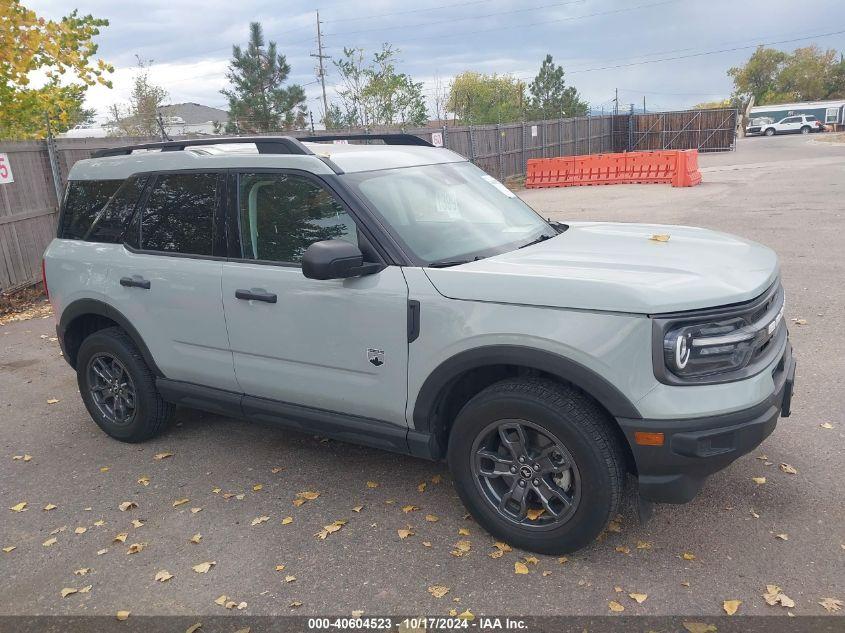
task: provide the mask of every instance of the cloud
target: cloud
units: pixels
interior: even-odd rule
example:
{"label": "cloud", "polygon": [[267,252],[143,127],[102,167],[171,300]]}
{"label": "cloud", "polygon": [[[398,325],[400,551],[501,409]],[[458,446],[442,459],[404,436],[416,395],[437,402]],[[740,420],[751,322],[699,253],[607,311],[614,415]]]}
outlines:
{"label": "cloud", "polygon": [[[841,13],[840,0],[815,0],[802,3],[799,22],[794,19],[796,6],[793,0],[711,0],[707,2],[682,0],[487,0],[407,2],[403,0],[369,0],[365,2],[323,0],[320,9],[327,55],[340,56],[343,46],[361,46],[371,53],[387,41],[400,51],[401,71],[407,72],[432,92],[434,75],[447,79],[465,70],[511,74],[531,80],[547,52],[567,71],[567,78],[593,105],[608,104],[618,87],[622,104],[647,102],[650,108],[677,108],[730,95],[731,84],[725,70],[747,59],[753,48],[671,61],[645,62],[838,30],[829,25],[830,16]],[[319,84],[315,83],[316,49],[314,5],[304,0],[233,2],[218,0],[147,0],[133,4],[108,0],[80,0],[79,11],[111,20],[98,39],[101,57],[116,65],[113,91],[100,87],[89,90],[87,104],[103,113],[110,103],[127,101],[137,55],[152,61],[150,79],[168,90],[171,102],[193,101],[218,107],[226,104],[219,90],[227,85],[225,75],[232,44],[247,41],[249,21],[262,21],[266,37],[276,41],[292,67],[290,80],[305,86],[309,106],[319,112]],[[46,17],[57,18],[68,11],[47,0],[27,0],[27,5]],[[818,39],[819,46],[845,49],[844,35]],[[327,86],[339,80],[330,65]],[[782,45],[786,50],[812,42],[802,41]],[[601,69],[632,62],[641,65]]]}

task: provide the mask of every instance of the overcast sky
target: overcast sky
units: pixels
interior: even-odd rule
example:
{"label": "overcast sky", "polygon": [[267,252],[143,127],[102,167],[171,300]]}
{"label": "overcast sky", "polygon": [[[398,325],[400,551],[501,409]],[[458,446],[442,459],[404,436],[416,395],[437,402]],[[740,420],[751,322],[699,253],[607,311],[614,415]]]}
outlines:
{"label": "overcast sky", "polygon": [[[303,85],[316,118],[321,109],[315,73],[316,31],[315,9],[320,9],[326,54],[338,56],[346,45],[374,51],[387,41],[400,51],[400,69],[423,83],[430,99],[436,75],[445,81],[464,70],[515,75],[530,81],[547,52],[566,70],[566,78],[594,108],[611,108],[616,87],[622,104],[646,102],[649,109],[673,109],[729,96],[732,84],[724,71],[748,58],[755,44],[781,42],[773,45],[786,51],[813,43],[845,52],[845,5],[839,0],[485,0],[481,1],[411,0],[323,1],[318,3],[296,0],[137,0],[130,2],[107,0],[50,1],[27,0],[23,3],[45,17],[58,18],[74,8],[111,21],[98,38],[100,56],[116,66],[113,90],[98,87],[88,91],[88,105],[103,113],[110,103],[127,101],[137,55],[154,61],[150,78],[168,91],[170,103],[193,102],[225,108],[226,101],[219,91],[227,85],[225,75],[232,43],[246,43],[250,21],[261,21],[267,38],[276,41],[292,68],[290,80]],[[326,83],[331,102],[338,75],[330,65]],[[841,34],[819,37],[839,30]]]}

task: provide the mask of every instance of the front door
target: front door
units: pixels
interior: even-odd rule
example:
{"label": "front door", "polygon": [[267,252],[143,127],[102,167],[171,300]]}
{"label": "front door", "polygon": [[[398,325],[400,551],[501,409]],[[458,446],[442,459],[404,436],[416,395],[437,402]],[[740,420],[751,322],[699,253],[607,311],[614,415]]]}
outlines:
{"label": "front door", "polygon": [[346,207],[321,182],[301,174],[277,173],[243,173],[238,176],[237,222],[231,217],[229,232],[236,232],[240,259],[223,263],[223,301],[237,381],[245,394],[277,401],[406,425],[404,413],[407,395],[407,313],[408,289],[400,266],[389,266],[379,273],[358,278],[320,281],[304,278],[299,264],[308,245],[325,239],[343,239],[359,244],[358,226]]}

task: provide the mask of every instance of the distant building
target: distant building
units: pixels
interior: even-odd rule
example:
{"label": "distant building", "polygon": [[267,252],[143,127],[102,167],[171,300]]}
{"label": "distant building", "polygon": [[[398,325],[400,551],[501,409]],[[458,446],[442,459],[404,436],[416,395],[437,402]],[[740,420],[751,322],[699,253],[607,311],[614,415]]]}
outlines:
{"label": "distant building", "polygon": [[172,136],[221,133],[228,120],[228,111],[195,103],[189,102],[158,107],[158,111],[162,116],[167,134]]}
{"label": "distant building", "polygon": [[752,107],[749,112],[749,118],[768,117],[778,121],[785,117],[800,114],[813,115],[820,121],[830,128],[839,129],[845,126],[845,100],[836,100],[834,101],[826,101],[791,103],[765,105]]}

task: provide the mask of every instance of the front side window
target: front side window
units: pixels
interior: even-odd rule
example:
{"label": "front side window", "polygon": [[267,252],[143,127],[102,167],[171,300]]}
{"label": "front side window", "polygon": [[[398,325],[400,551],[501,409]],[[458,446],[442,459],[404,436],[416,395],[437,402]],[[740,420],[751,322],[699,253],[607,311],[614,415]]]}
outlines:
{"label": "front side window", "polygon": [[141,216],[140,231],[140,248],[147,250],[206,256],[212,255],[214,216],[218,198],[219,175],[214,173],[177,173],[157,176]]}
{"label": "front side window", "polygon": [[246,259],[288,263],[300,263],[305,250],[314,242],[333,239],[343,239],[358,245],[357,226],[344,208],[328,191],[311,180],[300,175],[275,173],[271,174],[256,173],[239,175],[239,222],[242,257]]}
{"label": "front side window", "polygon": [[117,180],[79,180],[69,181],[66,195],[59,225],[58,237],[64,239],[84,239],[91,228],[97,215],[113,195],[124,182],[121,178]]}
{"label": "front side window", "polygon": [[396,239],[424,264],[442,263],[447,260],[467,260],[509,251],[533,241],[558,234],[538,214],[503,185],[480,169],[466,161],[422,166],[350,173],[341,176],[370,203],[386,223]]}

